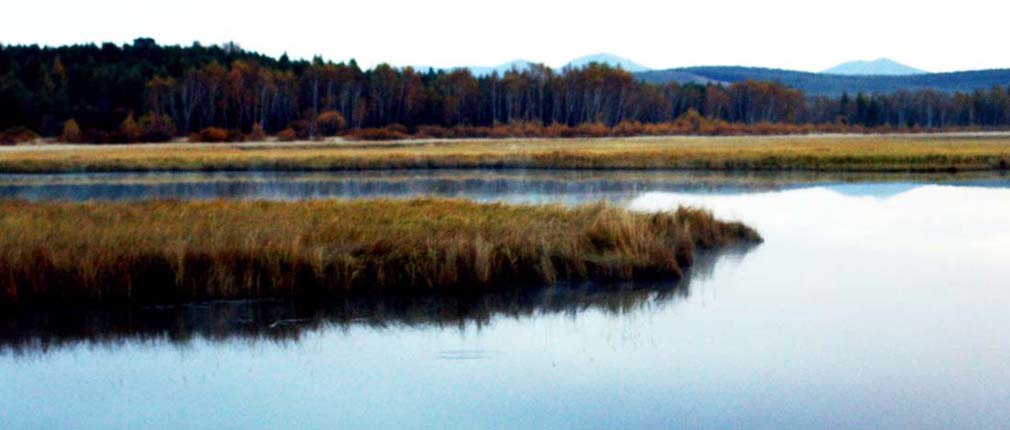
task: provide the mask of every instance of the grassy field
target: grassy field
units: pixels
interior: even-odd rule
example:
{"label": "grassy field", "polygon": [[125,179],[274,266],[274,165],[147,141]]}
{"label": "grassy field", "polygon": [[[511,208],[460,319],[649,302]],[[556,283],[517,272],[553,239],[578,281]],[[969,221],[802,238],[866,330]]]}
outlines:
{"label": "grassy field", "polygon": [[933,172],[1003,170],[1010,164],[1010,136],[1004,134],[972,135],[928,135],[808,136],[768,137],[662,137],[650,138],[457,140],[361,143],[346,142],[284,144],[177,144],[102,146],[13,147],[0,150],[0,172],[15,173],[111,171],[308,170],[401,169],[434,168],[515,168],[618,169],[787,170],[877,172]]}
{"label": "grassy field", "polygon": [[621,280],[659,277],[676,279],[693,260],[696,248],[709,248],[736,243],[760,241],[758,234],[742,224],[718,221],[704,210],[683,208],[671,213],[641,214],[602,204],[578,207],[481,204],[459,199],[279,202],[237,201],[118,203],[33,203],[0,200],[0,304],[115,302],[166,303],[206,299],[328,296],[422,292],[478,292],[511,283],[553,284],[582,280]]}

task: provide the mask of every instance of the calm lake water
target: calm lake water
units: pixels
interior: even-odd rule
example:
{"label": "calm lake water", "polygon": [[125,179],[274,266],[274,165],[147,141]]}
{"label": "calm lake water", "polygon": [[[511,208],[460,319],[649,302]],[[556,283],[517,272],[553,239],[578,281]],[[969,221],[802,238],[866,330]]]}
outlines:
{"label": "calm lake water", "polygon": [[0,196],[31,199],[256,198],[281,199],[439,194],[486,200],[571,203],[607,199],[635,210],[661,210],[685,204],[709,207],[720,217],[741,220],[756,228],[766,239],[760,246],[705,257],[684,284],[614,285],[526,291],[495,296],[315,304],[225,302],[127,311],[59,310],[0,317],[0,429],[158,429],[613,428],[1010,429],[1010,180],[1000,176],[719,175],[702,173],[493,171],[474,173],[441,171],[392,174],[362,173],[59,175],[0,176]]}

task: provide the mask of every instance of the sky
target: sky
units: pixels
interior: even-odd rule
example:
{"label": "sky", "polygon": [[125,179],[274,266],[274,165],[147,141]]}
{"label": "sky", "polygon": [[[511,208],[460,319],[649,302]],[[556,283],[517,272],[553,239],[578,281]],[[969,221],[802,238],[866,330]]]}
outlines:
{"label": "sky", "polygon": [[456,66],[489,66],[521,58],[559,67],[577,56],[609,52],[655,69],[700,65],[738,65],[819,71],[846,61],[886,57],[931,72],[1010,67],[1005,20],[1010,7],[1004,0],[917,1],[871,0],[822,1],[816,0],[568,1],[528,0],[488,1],[442,0],[270,1],[156,0],[13,0],[3,7],[7,17],[0,29],[0,43],[55,45],[98,42],[126,43],[137,37],[152,37],[162,44],[217,44],[234,41],[244,48],[275,56],[287,52],[292,58],[307,58],[317,55],[336,62],[354,58],[366,68],[384,62],[395,65]]}

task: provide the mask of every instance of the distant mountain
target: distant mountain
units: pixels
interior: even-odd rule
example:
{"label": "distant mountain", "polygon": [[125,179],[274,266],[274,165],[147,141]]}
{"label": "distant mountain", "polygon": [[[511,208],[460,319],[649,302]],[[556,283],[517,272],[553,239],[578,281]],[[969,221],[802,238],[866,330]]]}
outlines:
{"label": "distant mountain", "polygon": [[450,71],[460,69],[467,69],[475,76],[486,76],[492,74],[492,72],[498,72],[499,76],[510,70],[515,69],[521,71],[537,63],[521,59],[517,59],[512,61],[494,66],[467,66],[443,67],[424,65],[411,65],[414,70],[427,73],[428,69]]}
{"label": "distant mountain", "polygon": [[[621,68],[632,73],[649,71],[649,69],[632,61],[612,54],[603,53],[576,58],[557,70],[567,67],[572,67],[579,68],[595,62]],[[444,68],[444,70],[451,70],[461,68],[468,69],[476,76],[486,76],[496,72],[501,75],[508,71],[515,69],[520,71],[524,70],[537,63],[522,59],[518,59],[506,63],[494,66],[473,66]],[[425,71],[430,68],[427,66],[414,66],[415,69]],[[679,78],[689,81],[695,77],[685,75]],[[698,78],[698,83],[706,83],[709,81],[703,78]],[[436,70],[441,68],[434,67]]]}
{"label": "distant mountain", "polygon": [[601,53],[577,58],[567,63],[564,67],[570,67],[579,68],[594,62],[622,68],[622,69],[633,73],[638,72],[643,72],[651,69],[640,65],[630,60],[608,53]]}
{"label": "distant mountain", "polygon": [[515,69],[521,71],[526,69],[534,63],[530,61],[521,59],[517,59],[500,65],[487,67],[475,66],[467,67],[474,76],[482,76],[491,75],[494,71],[501,75],[510,70]]}
{"label": "distant mountain", "polygon": [[928,89],[944,92],[969,92],[982,89],[990,89],[994,86],[1010,86],[1010,69],[999,69],[942,73],[930,73],[896,76],[881,75],[865,76],[813,73],[787,70],[730,66],[704,66],[640,72],[635,74],[641,80],[654,83],[677,82],[682,83],[695,82],[702,79],[714,82],[731,83],[749,80],[779,82],[787,86],[802,90],[808,95],[838,96],[845,92],[852,94],[860,92],[867,93],[887,93],[903,90],[914,91]]}
{"label": "distant mountain", "polygon": [[880,58],[872,61],[855,61],[847,62],[823,71],[824,74],[875,76],[898,76],[924,74],[928,72],[902,64],[887,58]]}

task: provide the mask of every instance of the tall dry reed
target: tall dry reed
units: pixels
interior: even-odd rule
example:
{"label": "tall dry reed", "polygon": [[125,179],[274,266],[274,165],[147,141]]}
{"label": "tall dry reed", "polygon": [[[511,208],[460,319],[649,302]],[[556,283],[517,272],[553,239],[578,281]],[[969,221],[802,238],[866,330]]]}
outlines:
{"label": "tall dry reed", "polygon": [[281,297],[304,297],[432,291],[476,292],[515,283],[553,284],[583,280],[622,280],[649,277],[679,277],[692,261],[696,247],[707,248],[760,239],[756,232],[742,224],[721,222],[704,210],[685,208],[666,213],[648,214],[634,213],[602,203],[578,207],[481,204],[463,200],[417,199],[395,200],[276,202],[244,201],[109,203],[56,203],[0,202],[0,300],[9,304],[103,302],[165,303],[206,299]]}

